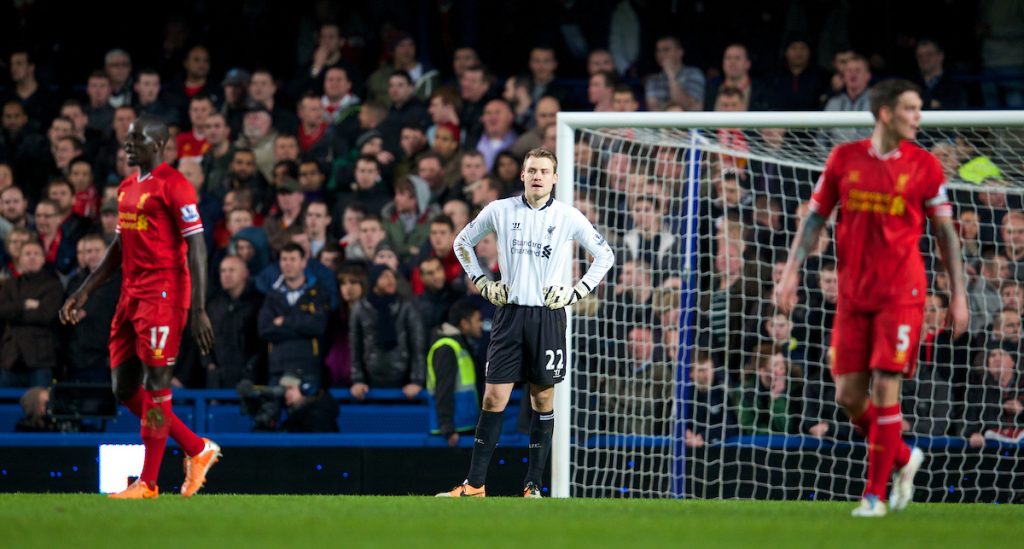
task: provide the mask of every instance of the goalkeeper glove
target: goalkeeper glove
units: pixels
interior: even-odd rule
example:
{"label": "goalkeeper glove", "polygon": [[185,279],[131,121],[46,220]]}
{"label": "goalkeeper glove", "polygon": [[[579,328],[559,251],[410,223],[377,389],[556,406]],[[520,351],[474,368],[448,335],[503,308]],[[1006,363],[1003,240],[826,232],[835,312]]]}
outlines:
{"label": "goalkeeper glove", "polygon": [[558,284],[549,286],[544,288],[544,304],[551,309],[561,309],[567,306],[574,304],[590,293],[591,289],[581,280],[575,287],[570,287]]}
{"label": "goalkeeper glove", "polygon": [[496,306],[501,307],[507,304],[509,291],[507,285],[500,281],[493,281],[482,275],[474,279],[474,283],[484,298],[488,301]]}

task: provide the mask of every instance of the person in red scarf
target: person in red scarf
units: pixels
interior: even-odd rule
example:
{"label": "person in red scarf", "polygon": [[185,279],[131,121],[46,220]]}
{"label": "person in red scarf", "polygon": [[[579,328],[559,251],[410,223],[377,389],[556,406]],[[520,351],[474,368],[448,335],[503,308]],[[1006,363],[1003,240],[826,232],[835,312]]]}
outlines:
{"label": "person in red scarf", "polygon": [[93,176],[92,165],[89,160],[83,157],[78,157],[69,163],[69,181],[74,189],[74,200],[72,206],[72,212],[76,215],[96,221],[99,215],[100,195],[93,183]]}

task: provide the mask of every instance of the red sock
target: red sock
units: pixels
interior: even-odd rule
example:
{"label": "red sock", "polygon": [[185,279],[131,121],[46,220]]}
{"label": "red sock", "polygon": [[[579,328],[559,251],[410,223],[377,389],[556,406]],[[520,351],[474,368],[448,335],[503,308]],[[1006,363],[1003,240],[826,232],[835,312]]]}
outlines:
{"label": "red sock", "polygon": [[170,430],[171,400],[171,389],[161,389],[159,390],[145,391],[142,407],[141,426],[141,437],[145,446],[145,453],[144,464],[140,479],[145,482],[151,487],[155,486]]}
{"label": "red sock", "polygon": [[864,438],[868,438],[876,417],[877,415],[877,410],[870,401],[862,414],[856,419],[851,418],[851,421]]}
{"label": "red sock", "polygon": [[901,439],[902,419],[899,404],[878,409],[874,427],[871,431],[869,438],[868,467],[868,480],[864,495],[874,495],[884,502],[887,497],[887,488],[895,457],[900,446],[905,446]]}
{"label": "red sock", "polygon": [[[192,431],[170,410],[169,416],[170,426],[169,435],[183,450],[189,456],[194,456],[202,452],[205,446],[204,441]],[[125,406],[135,415],[140,418],[142,417],[143,403],[146,398],[146,391],[141,387],[128,401],[124,402]]]}

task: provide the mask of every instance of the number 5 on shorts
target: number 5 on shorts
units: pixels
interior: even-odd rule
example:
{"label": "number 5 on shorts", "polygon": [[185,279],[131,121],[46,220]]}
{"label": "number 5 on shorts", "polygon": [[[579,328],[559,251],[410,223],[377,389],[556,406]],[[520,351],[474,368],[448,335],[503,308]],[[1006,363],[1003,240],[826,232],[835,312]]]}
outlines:
{"label": "number 5 on shorts", "polygon": [[[157,327],[152,327],[150,331],[151,333],[151,349],[164,349],[169,333],[169,326],[159,326]],[[158,333],[159,335],[159,341],[158,338]]]}
{"label": "number 5 on shorts", "polygon": [[899,352],[905,352],[909,349],[910,343],[910,326],[906,324],[898,325],[897,342],[896,350]]}

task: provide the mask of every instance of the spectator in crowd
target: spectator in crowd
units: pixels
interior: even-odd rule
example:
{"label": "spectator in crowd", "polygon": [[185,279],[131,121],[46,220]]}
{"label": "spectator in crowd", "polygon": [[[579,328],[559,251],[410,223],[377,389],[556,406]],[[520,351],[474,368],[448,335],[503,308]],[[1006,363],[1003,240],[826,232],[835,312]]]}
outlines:
{"label": "spectator in crowd", "polygon": [[177,107],[161,97],[161,83],[159,71],[151,69],[143,69],[138,72],[133,86],[135,107],[140,114],[149,114],[162,120],[169,125],[179,126],[180,122]]}
{"label": "spectator in crowd", "polygon": [[493,96],[491,92],[493,77],[483,66],[478,64],[466,68],[459,80],[459,87],[464,106],[459,116],[465,135],[463,141],[469,148],[479,142],[483,131],[482,118],[485,106]]}
{"label": "spectator in crowd", "polygon": [[353,91],[353,84],[346,69],[339,66],[334,66],[327,69],[324,73],[323,95],[321,97],[321,103],[324,109],[324,120],[330,124],[343,127],[342,134],[353,131],[358,128],[358,114],[361,102],[360,98]]}
{"label": "spectator in crowd", "polygon": [[587,74],[591,76],[604,72],[611,72],[617,76],[616,69],[612,55],[607,49],[600,48],[590,50],[587,59]]}
{"label": "spectator in crowd", "polygon": [[104,63],[104,70],[110,82],[111,92],[108,102],[112,108],[133,105],[132,86],[133,82],[131,77],[132,71],[132,63],[129,53],[120,49],[114,49],[106,52]]}
{"label": "spectator in crowd", "polygon": [[904,420],[904,430],[927,436],[947,436],[949,430],[954,398],[952,390],[955,378],[947,360],[936,360],[940,354],[949,355],[955,343],[951,339],[951,335],[944,326],[949,300],[947,293],[930,293],[926,297],[917,370],[914,377],[903,381],[901,403]]}
{"label": "spectator in crowd", "polygon": [[641,259],[628,259],[616,262],[619,266],[613,292],[604,302],[604,318],[614,319],[613,337],[621,342],[625,337],[627,328],[634,325],[649,326],[654,322],[653,305],[654,286],[651,281],[654,275],[649,264]]}
{"label": "spectator in crowd", "polygon": [[406,71],[399,71],[392,74],[388,79],[387,96],[390,100],[390,107],[387,115],[378,128],[384,139],[384,148],[395,153],[399,151],[400,134],[402,129],[410,126],[422,128],[426,128],[428,119],[427,111],[423,103],[415,94],[414,83],[411,76]]}
{"label": "spectator in crowd", "polygon": [[300,231],[302,227],[302,213],[304,209],[304,195],[300,186],[296,180],[288,178],[283,181],[282,185],[277,187],[276,194],[275,207],[271,214],[266,217],[263,226],[274,250],[280,248],[288,237],[287,232],[290,228],[295,227]]}
{"label": "spectator in crowd", "polygon": [[313,200],[324,200],[326,196],[326,192],[323,187],[326,179],[326,175],[320,162],[312,158],[308,158],[300,162],[298,169],[298,181],[304,195],[307,203]]}
{"label": "spectator in crowd", "polygon": [[223,114],[215,112],[207,116],[204,122],[203,133],[208,145],[206,152],[202,156],[201,165],[203,169],[207,192],[213,193],[224,186],[224,181],[230,170],[231,163],[234,156],[235,148],[231,140],[231,131]]}
{"label": "spectator in crowd", "polygon": [[[2,126],[0,130],[0,161],[7,163],[12,167],[16,179],[27,191],[32,191],[45,180],[47,173],[47,165],[42,161],[49,153],[49,147],[45,137],[35,132],[29,125],[29,119],[21,103],[16,100],[9,100],[3,103]],[[38,190],[30,193],[30,198],[36,197]]]}
{"label": "spectator in crowd", "polygon": [[[300,160],[300,156],[301,152],[298,139],[295,135],[278,133],[274,139],[273,149],[275,166],[280,163],[285,162],[297,165]],[[297,179],[297,172],[295,175]]]}
{"label": "spectator in crowd", "polygon": [[277,84],[271,72],[265,69],[255,69],[250,77],[248,87],[248,94],[251,101],[248,106],[250,110],[260,106],[264,107],[263,111],[269,114],[272,122],[271,126],[276,132],[295,135],[298,125],[298,120],[295,114],[287,108],[280,105],[276,100],[277,90]]}
{"label": "spectator in crowd", "polygon": [[116,235],[118,219],[118,207],[116,197],[104,202],[100,209],[100,221],[98,234],[102,237],[106,246],[110,245]]}
{"label": "spectator in crowd", "polygon": [[449,82],[449,84],[453,84],[457,87],[460,80],[464,72],[469,68],[480,64],[480,58],[478,52],[471,46],[458,47],[453,53],[452,62],[452,71],[454,82]]}
{"label": "spectator in crowd", "polygon": [[1017,312],[1019,317],[1024,315],[1024,284],[1016,281],[1005,281],[1000,288],[1000,297],[1004,310],[1008,309]]}
{"label": "spectator in crowd", "polygon": [[[523,133],[508,150],[515,158],[523,158],[527,152],[542,145],[544,132],[549,127],[555,125],[557,114],[561,109],[560,102],[552,96],[544,96],[538,100],[533,111],[532,129]],[[516,176],[518,181],[518,172]]]}
{"label": "spectator in crowd", "polygon": [[57,203],[49,199],[43,199],[36,207],[35,215],[36,227],[41,241],[46,251],[44,258],[46,263],[62,274],[67,274],[74,268],[75,260],[75,251],[78,235],[64,235],[61,225],[61,217]]}
{"label": "spectator in crowd", "polygon": [[465,193],[468,187],[484,178],[487,173],[487,168],[486,161],[482,153],[474,149],[467,149],[462,154],[460,162],[460,181],[458,185]]}
{"label": "spectator in crowd", "polygon": [[50,398],[50,389],[46,386],[36,386],[31,388],[20,397],[19,402],[23,414],[14,427],[14,432],[52,432],[57,431],[59,427],[48,411],[48,406]]}
{"label": "spectator in crowd", "polygon": [[[497,244],[497,237],[492,233],[486,236],[476,245],[475,250],[480,264],[485,275],[492,280],[496,280],[500,279],[499,254]],[[461,231],[455,231],[456,234]]]}
{"label": "spectator in crowd", "polygon": [[440,73],[425,66],[417,60],[415,42],[410,35],[401,32],[391,43],[390,52],[392,59],[392,63],[383,65],[369,77],[367,84],[369,99],[374,100],[379,100],[395,102],[395,98],[391,94],[391,77],[399,73],[407,73],[410,92],[425,101],[439,84],[440,80]]}
{"label": "spectator in crowd", "polygon": [[459,114],[462,109],[462,101],[457,90],[451,87],[443,87],[433,91],[429,99],[427,110],[432,124],[427,131],[428,139],[433,146],[437,129],[443,124],[452,124],[457,129],[459,125]]}
{"label": "spectator in crowd", "polygon": [[378,249],[387,239],[387,235],[384,229],[384,223],[379,215],[368,211],[359,222],[359,233],[357,241],[349,244],[346,249],[346,257],[349,259],[359,259],[370,261],[376,253]]}
{"label": "spectator in crowd", "polygon": [[[868,111],[870,92],[869,84],[872,77],[868,60],[859,54],[854,54],[843,66],[842,74],[843,90],[826,102],[824,110],[833,112]],[[854,140],[866,137],[870,134],[870,130],[851,128],[842,129],[836,128],[829,131],[828,136],[831,140],[831,145]]]}
{"label": "spectator in crowd", "polygon": [[960,84],[947,77],[944,73],[944,51],[938,43],[929,39],[923,39],[918,42],[915,52],[918,70],[918,74],[914,81],[922,90],[923,109],[937,110],[941,109],[952,110],[963,109],[966,105],[966,96]]}
{"label": "spectator in crowd", "polygon": [[314,257],[318,255],[328,240],[328,230],[332,221],[327,204],[323,201],[318,199],[310,202],[307,206],[304,216],[303,229],[309,239],[310,249],[310,254]]}
{"label": "spectator in crowd", "polygon": [[619,83],[618,77],[614,72],[608,71],[591,73],[588,81],[587,96],[588,102],[593,108],[593,112],[612,112],[612,95]]}
{"label": "spectator in crowd", "polygon": [[[260,338],[258,321],[262,306],[263,298],[252,286],[246,261],[235,255],[228,255],[222,259],[218,267],[219,275],[219,288],[207,302],[207,311],[214,329],[214,344],[209,355],[203,357],[202,361],[206,371],[206,387],[211,388],[234,388],[244,379],[259,381],[260,364],[264,358],[263,343]],[[277,314],[292,319],[282,308]],[[307,311],[290,311],[290,313],[300,316]],[[299,327],[289,326],[298,332]]]}
{"label": "spectator in crowd", "polygon": [[328,331],[330,346],[325,358],[326,373],[329,377],[330,386],[351,386],[352,355],[351,328],[352,313],[356,305],[366,296],[368,283],[366,268],[363,264],[356,262],[345,262],[338,272],[339,290],[341,297],[341,305],[336,313],[332,314],[329,320]]}
{"label": "spectator in crowd", "polygon": [[1009,272],[1009,280],[1024,281],[1024,211],[1010,210],[1003,216],[1000,228],[1000,234],[1003,247],[1003,253],[1008,260]]}
{"label": "spectator in crowd", "polygon": [[242,133],[235,143],[236,149],[248,149],[255,155],[256,165],[265,180],[273,180],[273,166],[276,161],[274,154],[274,143],[279,131],[272,125],[273,119],[271,113],[263,103],[254,103],[247,109],[243,119],[243,126]]}
{"label": "spectator in crowd", "polygon": [[746,46],[738,43],[728,45],[723,53],[722,64],[722,76],[711,80],[705,98],[705,110],[718,110],[712,102],[712,98],[717,98],[721,89],[727,87],[736,89],[740,91],[742,100],[747,110],[768,110],[770,99],[770,95],[766,85],[759,80],[751,77],[750,72],[751,63]]}
{"label": "spectator in crowd", "polygon": [[248,90],[252,75],[244,69],[235,68],[228,71],[221,83],[223,99],[221,110],[230,129],[232,135],[241,135],[244,114],[250,101],[248,94]]}
{"label": "spectator in crowd", "polygon": [[682,254],[681,241],[663,227],[664,212],[661,198],[656,196],[637,196],[632,199],[630,210],[633,228],[624,235],[622,243],[626,259],[642,261],[653,269],[654,277],[652,281],[656,286],[661,283],[662,273],[672,272]]}
{"label": "spectator in crowd", "polygon": [[60,281],[52,274],[44,269],[45,259],[42,245],[33,240],[22,244],[17,261],[18,276],[7,281],[0,289],[0,320],[6,324],[0,344],[0,387],[13,387],[49,386],[57,363],[57,343],[55,323],[64,293]]}
{"label": "spectator in crowd", "polygon": [[422,288],[422,292],[414,299],[424,326],[424,333],[429,333],[441,326],[447,317],[451,307],[459,299],[459,294],[452,289],[445,275],[444,265],[438,257],[427,257],[419,262],[417,270]]}
{"label": "spectator in crowd", "polygon": [[[378,248],[371,261],[371,265],[382,265],[386,266],[397,273],[402,273],[401,265],[397,254],[393,248],[389,243],[383,242]],[[405,276],[397,275],[397,293],[400,297],[411,300],[414,298],[411,283]]]}
{"label": "spectator in crowd", "polygon": [[327,389],[313,387],[298,376],[287,374],[280,378],[278,384],[285,389],[283,397],[286,408],[286,417],[281,427],[283,431],[290,433],[310,433],[335,432],[339,431],[337,420],[340,408]]}
{"label": "spectator in crowd", "polygon": [[426,183],[430,192],[430,200],[431,204],[438,207],[454,195],[454,190],[449,188],[446,183],[442,157],[432,151],[428,151],[421,154],[416,158],[415,165],[415,175]]}
{"label": "spectator in crowd", "polygon": [[456,235],[452,220],[445,215],[441,214],[434,217],[429,224],[429,235],[427,245],[422,247],[415,259],[411,262],[413,266],[410,279],[414,295],[420,295],[424,288],[423,282],[420,277],[418,265],[424,259],[428,257],[434,257],[441,260],[446,281],[459,293],[464,293],[465,289],[463,281],[461,266],[454,252],[453,246]]}
{"label": "spectator in crowd", "polygon": [[806,39],[798,34],[787,37],[784,47],[784,66],[774,77],[771,85],[770,98],[773,110],[796,111],[821,109],[822,98],[825,93],[825,77],[811,60],[811,49]]}
{"label": "spectator in crowd", "polygon": [[482,322],[479,310],[469,301],[464,300],[453,304],[445,322],[432,329],[430,346],[427,356],[427,389],[431,398],[431,433],[441,435],[451,447],[457,446],[461,433],[470,432],[475,429],[480,409],[480,398],[477,386],[477,365],[480,361],[474,354],[472,341],[482,337]]}
{"label": "spectator in crowd", "polygon": [[168,86],[168,94],[179,107],[185,107],[194,96],[204,94],[214,99],[215,103],[219,105],[223,102],[227,108],[226,96],[209,77],[210,69],[210,53],[204,45],[195,45],[188,50],[182,62],[183,71],[172,79]]}
{"label": "spectator in crowd", "polygon": [[48,124],[56,109],[54,98],[51,94],[36,78],[36,65],[34,60],[27,49],[16,49],[9,55],[9,71],[11,87],[0,101],[15,100],[21,104],[30,119],[41,125]]}
{"label": "spectator in crowd", "polygon": [[[565,104],[570,98],[569,90],[559,84],[555,73],[558,68],[558,62],[553,48],[541,45],[533,47],[530,52],[528,65],[529,74],[525,82],[531,101],[531,111],[535,110],[540,99],[546,96],[552,97],[560,104]],[[527,123],[527,129],[532,125]]]}
{"label": "spectator in crowd", "polygon": [[454,190],[458,189],[461,176],[460,171],[461,158],[460,139],[461,134],[458,126],[454,123],[446,122],[437,126],[431,148],[432,152],[438,155],[443,167],[443,179],[446,187]]}
{"label": "spectator in crowd", "polygon": [[688,421],[685,436],[685,442],[688,447],[699,448],[709,444],[720,444],[728,438],[737,434],[737,423],[733,410],[729,405],[723,377],[715,368],[710,354],[705,351],[698,351],[690,370],[690,378],[694,391],[694,409],[687,415]]}
{"label": "spectator in crowd", "polygon": [[[620,84],[614,90],[612,96],[612,112],[637,112],[639,109],[639,103],[635,92],[632,87],[626,84]],[[648,110],[654,110],[649,108]]]}
{"label": "spectator in crowd", "polygon": [[397,274],[387,266],[375,265],[370,268],[368,285],[370,290],[352,311],[350,340],[353,347],[352,382],[351,392],[354,398],[362,401],[370,389],[376,387],[401,387],[405,396],[411,400],[418,396],[425,383],[425,336],[422,323],[413,304],[397,295]]}
{"label": "spectator in crowd", "polygon": [[69,162],[68,179],[74,190],[72,209],[72,214],[91,221],[96,221],[98,217],[101,197],[93,181],[93,171],[91,162],[82,155]]}
{"label": "spectator in crowd", "polygon": [[305,158],[314,160],[321,163],[330,163],[343,152],[341,141],[334,127],[325,120],[324,109],[321,98],[312,92],[310,92],[299,100],[297,107],[299,122],[297,136],[300,149]]}
{"label": "spectator in crowd", "polygon": [[334,206],[335,218],[344,217],[337,214],[344,212],[348,206],[354,203],[359,203],[371,212],[380,213],[384,207],[391,199],[386,186],[382,179],[381,166],[378,160],[372,156],[361,156],[356,160],[354,173],[355,177],[354,182],[339,192]]}
{"label": "spectator in crowd", "polygon": [[102,134],[89,126],[89,121],[84,107],[82,103],[76,99],[67,99],[62,104],[60,110],[59,115],[69,119],[73,122],[73,135],[78,138],[81,142],[86,143],[88,150],[93,151],[102,139]]}
{"label": "spectator in crowd", "polygon": [[517,139],[517,135],[513,128],[514,116],[511,106],[505,101],[501,99],[493,99],[487,103],[483,113],[482,121],[483,125],[483,132],[476,144],[475,148],[484,155],[485,166],[489,170],[493,169],[497,154],[511,147]]}
{"label": "spectator in crowd", "polygon": [[34,216],[27,210],[28,202],[21,188],[16,186],[11,186],[0,191],[0,227],[6,227],[6,229],[0,232],[5,237],[7,232],[14,228],[28,228],[34,226]]}
{"label": "spectator in crowd", "polygon": [[401,128],[400,132],[399,143],[400,154],[399,159],[392,167],[393,177],[391,180],[397,180],[410,175],[416,175],[416,162],[420,155],[428,150],[428,145],[425,132],[422,126],[413,124]]}
{"label": "spectator in crowd", "polygon": [[981,257],[979,273],[969,278],[967,290],[971,321],[970,327],[971,333],[983,332],[1002,308],[999,290],[1003,280],[1009,280],[1009,264],[1005,256],[990,249],[983,252]]}
{"label": "spectator in crowd", "polygon": [[[833,359],[831,351],[825,355],[824,366],[816,365],[809,367],[805,373],[805,379],[803,405],[803,412],[801,416],[800,433],[819,439],[850,440],[854,433],[854,428],[844,410],[835,404],[836,389],[830,371],[830,364]],[[858,433],[862,438],[867,439],[867,433]]]}
{"label": "spectator in crowd", "polygon": [[418,254],[422,245],[428,240],[430,229],[429,221],[439,213],[439,206],[430,203],[430,191],[426,183],[416,175],[398,180],[394,185],[394,200],[382,209],[383,226],[389,242],[395,247],[400,259],[404,261]]}
{"label": "spectator in crowd", "polygon": [[188,115],[191,130],[178,133],[175,139],[179,158],[185,159],[190,158],[201,159],[210,147],[205,135],[205,129],[206,119],[216,111],[213,98],[204,94],[196,94],[189,100]]}
{"label": "spectator in crowd", "polygon": [[685,66],[683,62],[685,52],[680,41],[672,36],[664,36],[656,41],[656,59],[661,72],[646,77],[645,89],[647,109],[651,111],[663,111],[671,103],[681,106],[685,111],[703,111],[705,87],[705,77],[698,68]]}
{"label": "spectator in crowd", "polygon": [[299,244],[288,243],[281,250],[279,264],[281,275],[270,288],[260,309],[258,320],[259,335],[268,344],[268,366],[271,384],[276,385],[282,376],[289,375],[296,377],[318,390],[321,385],[321,364],[320,341],[326,331],[328,314],[330,306],[328,295],[323,289],[319,280],[306,275],[307,254]]}
{"label": "spectator in crowd", "polygon": [[701,281],[701,290],[700,310],[704,312],[699,322],[710,329],[710,345],[716,365],[724,366],[731,382],[739,382],[742,365],[742,336],[749,331],[747,321],[754,316],[751,309],[756,307],[760,289],[759,278],[750,271],[754,266],[744,263],[745,246],[742,241],[728,240],[720,242],[715,253],[712,273]]}
{"label": "spectator in crowd", "polygon": [[1024,436],[1024,403],[1022,399],[1021,376],[1018,370],[1018,352],[996,344],[986,350],[983,363],[972,371],[965,400],[964,423],[962,434],[972,449],[985,447],[987,438],[1012,443],[1020,442]]}
{"label": "spectator in crowd", "polygon": [[459,198],[452,198],[444,203],[442,207],[442,213],[450,218],[454,226],[454,233],[457,234],[469,223],[469,205],[463,200]]}
{"label": "spectator in crowd", "polygon": [[738,404],[738,419],[741,427],[747,434],[795,433],[801,408],[795,397],[801,394],[800,373],[798,369],[794,371],[785,357],[770,345],[761,345],[754,351],[752,372],[745,376],[744,384],[735,399]]}
{"label": "spectator in crowd", "polygon": [[[67,369],[63,380],[73,382],[110,383],[109,351],[107,346],[116,306],[120,296],[121,275],[119,271],[91,293],[77,322],[66,327],[65,342]],[[79,289],[86,279],[100,264],[106,251],[107,245],[102,236],[97,234],[88,234],[78,241],[77,248],[78,271],[68,282],[65,297],[69,296]]]}
{"label": "spectator in crowd", "polygon": [[66,135],[57,139],[52,145],[51,150],[53,164],[55,168],[51,173],[55,176],[67,177],[69,168],[70,161],[84,153],[84,145],[76,138],[69,135]]}
{"label": "spectator in crowd", "polygon": [[980,225],[977,211],[971,207],[966,206],[958,208],[957,218],[963,259],[966,271],[969,275],[973,275],[977,273],[981,257],[982,245],[980,238]]}
{"label": "spectator in crowd", "polygon": [[86,91],[88,102],[85,111],[88,121],[87,127],[105,134],[109,132],[113,121],[114,109],[110,104],[111,92],[111,83],[107,74],[100,70],[92,72],[87,80]]}
{"label": "spectator in crowd", "polygon": [[271,254],[269,241],[264,230],[260,227],[248,227],[238,231],[231,239],[227,249],[228,255],[237,255],[245,262],[250,276],[254,273],[261,273],[271,261]]}

